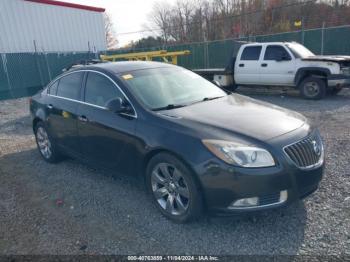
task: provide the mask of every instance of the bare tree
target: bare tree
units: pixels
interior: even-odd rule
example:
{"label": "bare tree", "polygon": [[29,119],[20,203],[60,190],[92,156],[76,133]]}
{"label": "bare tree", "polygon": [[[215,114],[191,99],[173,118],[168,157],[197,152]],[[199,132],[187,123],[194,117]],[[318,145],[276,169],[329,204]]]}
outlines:
{"label": "bare tree", "polygon": [[108,50],[115,49],[117,48],[118,41],[116,37],[116,34],[113,22],[112,21],[111,16],[107,13],[104,14],[105,28],[105,32],[107,47]]}
{"label": "bare tree", "polygon": [[[261,34],[271,34],[296,30],[322,27],[323,25],[330,26],[344,25],[350,23],[350,0],[242,0],[177,0],[174,4],[170,5],[163,1],[159,2],[155,5],[151,16],[154,25],[160,30],[160,34],[165,43],[173,42],[182,43],[202,41],[207,41],[231,38],[237,38],[248,37]],[[297,21],[302,21],[302,27],[295,26]]]}

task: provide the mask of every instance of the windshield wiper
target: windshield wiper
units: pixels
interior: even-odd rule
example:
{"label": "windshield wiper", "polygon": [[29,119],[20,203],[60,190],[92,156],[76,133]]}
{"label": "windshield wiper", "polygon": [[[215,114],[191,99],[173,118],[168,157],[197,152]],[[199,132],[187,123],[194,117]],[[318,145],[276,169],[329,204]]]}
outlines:
{"label": "windshield wiper", "polygon": [[218,96],[216,97],[212,97],[208,98],[208,97],[205,98],[201,101],[208,101],[218,99],[223,97],[225,96]]}
{"label": "windshield wiper", "polygon": [[162,107],[152,109],[152,111],[158,111],[165,110],[169,110],[179,108],[184,107],[187,105],[179,104],[169,104],[169,105]]}
{"label": "windshield wiper", "polygon": [[217,99],[224,97],[225,96],[218,96],[216,97],[206,97],[198,101],[195,101],[190,104],[191,105],[207,101],[209,101]]}

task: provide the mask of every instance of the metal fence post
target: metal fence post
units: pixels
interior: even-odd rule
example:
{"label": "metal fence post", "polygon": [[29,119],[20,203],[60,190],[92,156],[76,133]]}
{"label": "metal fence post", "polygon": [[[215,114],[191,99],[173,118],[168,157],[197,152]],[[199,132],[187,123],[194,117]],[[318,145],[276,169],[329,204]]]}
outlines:
{"label": "metal fence post", "polygon": [[324,34],[325,26],[325,22],[323,22],[321,34],[321,55],[324,55]]}
{"label": "metal fence post", "polygon": [[6,53],[2,53],[1,55],[2,63],[6,77],[7,83],[8,83],[9,91],[9,92],[11,96],[11,98],[15,98],[15,95],[14,95],[12,86],[7,66],[7,60]]}

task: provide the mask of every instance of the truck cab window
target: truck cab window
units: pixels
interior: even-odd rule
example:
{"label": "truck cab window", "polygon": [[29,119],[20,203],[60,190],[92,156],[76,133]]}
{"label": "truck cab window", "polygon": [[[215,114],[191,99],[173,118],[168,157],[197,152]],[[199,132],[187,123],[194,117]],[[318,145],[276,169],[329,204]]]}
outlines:
{"label": "truck cab window", "polygon": [[241,56],[241,60],[245,60],[258,61],[260,57],[260,55],[262,48],[261,46],[247,46],[249,47],[245,47],[243,51]]}
{"label": "truck cab window", "polygon": [[271,60],[275,61],[281,59],[279,58],[284,57],[288,60],[292,59],[291,58],[289,54],[284,47],[275,45],[269,45],[271,46],[267,46],[264,58],[264,60]]}

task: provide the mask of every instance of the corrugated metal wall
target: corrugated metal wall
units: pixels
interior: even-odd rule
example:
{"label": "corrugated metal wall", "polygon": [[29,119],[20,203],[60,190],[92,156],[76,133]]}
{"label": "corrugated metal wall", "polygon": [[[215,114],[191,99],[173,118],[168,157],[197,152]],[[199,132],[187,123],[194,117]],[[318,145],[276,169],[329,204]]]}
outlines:
{"label": "corrugated metal wall", "polygon": [[0,53],[8,53],[43,52],[73,52],[102,51],[106,50],[106,43],[104,27],[103,13],[66,7],[43,4],[19,0],[0,0]]}

